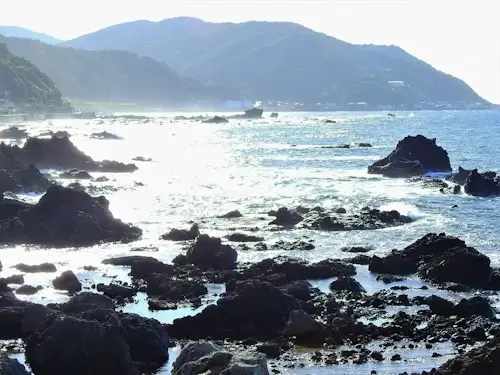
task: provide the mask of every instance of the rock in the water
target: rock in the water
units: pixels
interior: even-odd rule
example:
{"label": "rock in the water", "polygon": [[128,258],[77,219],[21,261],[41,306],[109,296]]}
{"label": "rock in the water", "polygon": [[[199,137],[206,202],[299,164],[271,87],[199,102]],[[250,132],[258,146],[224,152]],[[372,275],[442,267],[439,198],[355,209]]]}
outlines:
{"label": "rock in the water", "polygon": [[81,283],[76,276],[72,271],[64,271],[60,276],[53,280],[53,285],[55,289],[59,290],[63,290],[67,291],[72,294],[81,291],[82,287]]}
{"label": "rock in the water", "polygon": [[119,136],[112,133],[105,131],[101,131],[103,132],[93,133],[90,136],[90,138],[96,139],[107,140],[122,140],[123,138]]}
{"label": "rock in the water", "polygon": [[26,342],[26,359],[34,373],[38,375],[103,375],[118,374],[129,375],[136,374],[129,347],[125,339],[125,334],[119,327],[115,327],[93,320],[87,320],[70,317],[57,317],[52,319],[48,319],[38,331],[29,337]]}
{"label": "rock in the water", "polygon": [[68,302],[61,304],[49,304],[48,307],[63,312],[67,314],[80,314],[84,312],[100,309],[101,310],[115,310],[115,305],[113,301],[108,297],[96,293],[88,292],[83,292],[72,297]]}
{"label": "rock in the water", "polygon": [[470,195],[477,196],[500,196],[500,182],[499,178],[495,175],[487,174],[480,174],[476,169],[471,171],[465,181],[464,188],[465,193]]}
{"label": "rock in the water", "polygon": [[382,258],[373,256],[369,266],[371,272],[384,274],[407,275],[417,272],[424,278],[437,283],[455,282],[470,287],[489,289],[491,285],[491,276],[493,271],[490,266],[490,259],[473,248],[467,246],[461,239],[443,234],[429,234],[400,251],[393,250],[388,256]]}
{"label": "rock in the water", "polygon": [[397,144],[396,149],[386,157],[374,163],[368,168],[368,172],[374,174],[381,174],[388,177],[409,177],[422,175],[428,172],[451,172],[452,170],[447,151],[437,145],[435,139],[429,139],[421,135],[415,136],[407,136]]}
{"label": "rock in the water", "polygon": [[303,310],[293,310],[290,314],[289,319],[287,323],[284,331],[284,335],[289,336],[302,336],[314,333],[322,329],[322,325],[319,323],[312,317]]}
{"label": "rock in the water", "polygon": [[137,294],[137,290],[133,288],[111,283],[112,284],[106,285],[101,283],[97,285],[96,289],[104,295],[112,299],[124,299],[133,297]]}
{"label": "rock in the water", "polygon": [[15,146],[10,146],[2,144],[4,154],[9,153],[18,160],[22,162],[26,165],[33,164],[38,168],[43,169],[52,169],[63,170],[76,169],[88,171],[111,172],[132,172],[137,170],[137,166],[133,164],[125,164],[117,162],[107,161],[97,162],[81,151],[70,141],[68,137],[58,137],[54,136],[50,139],[38,138],[29,138],[22,148]]}
{"label": "rock in the water", "polygon": [[329,287],[331,291],[344,291],[358,294],[366,292],[365,291],[365,290],[361,285],[361,284],[354,279],[350,277],[346,276],[348,277],[341,277],[331,283]]}
{"label": "rock in the water", "polygon": [[193,264],[202,269],[232,269],[236,267],[237,259],[237,252],[231,246],[222,244],[220,238],[213,237],[203,234],[198,236],[195,242],[188,250],[186,256],[179,256],[174,259],[174,263],[179,264]]}
{"label": "rock in the water", "polygon": [[11,126],[0,131],[0,138],[3,139],[13,139],[18,140],[28,138],[29,135],[25,129],[22,129],[16,126]]}
{"label": "rock in the water", "polygon": [[228,219],[239,218],[243,216],[240,211],[236,210],[234,210],[229,212],[228,212],[225,214],[218,216],[218,218],[223,218]]}
{"label": "rock in the water", "polygon": [[191,228],[189,230],[183,229],[172,229],[167,233],[161,236],[161,239],[165,240],[178,241],[182,241],[195,240],[200,234],[199,228],[197,224],[193,224]]}
{"label": "rock in the water", "polygon": [[183,349],[174,363],[172,371],[172,375],[194,375],[211,374],[215,375],[219,374],[224,375],[267,375],[269,374],[265,355],[260,353],[248,353],[244,352],[232,353],[224,350],[209,342],[203,341],[198,342],[189,342]]}
{"label": "rock in the water", "polygon": [[202,123],[215,124],[229,123],[229,120],[223,117],[217,116],[214,117],[209,119],[207,119],[202,121]]}
{"label": "rock in the water", "polygon": [[301,222],[303,218],[299,213],[293,210],[289,210],[289,209],[285,207],[281,207],[276,211],[270,211],[267,215],[276,217],[276,219],[271,222],[270,225],[277,225],[285,227],[292,227]]}
{"label": "rock in the water", "polygon": [[92,176],[86,171],[75,169],[71,169],[71,170],[64,172],[59,175],[59,178],[68,179],[92,179]]}
{"label": "rock in the water", "polygon": [[260,242],[264,241],[264,238],[258,236],[250,235],[243,233],[232,233],[226,237],[228,241],[233,242]]}
{"label": "rock in the water", "polygon": [[4,353],[0,353],[0,375],[29,375],[29,372],[27,371],[25,366],[20,363],[17,359],[10,358]]}
{"label": "rock in the water", "polygon": [[49,273],[56,272],[57,270],[56,266],[54,264],[50,263],[43,263],[38,265],[34,265],[18,264],[13,267],[22,272],[29,273]]}
{"label": "rock in the water", "polygon": [[40,286],[35,287],[30,285],[22,285],[16,290],[16,294],[19,295],[33,295],[37,293],[44,288]]}
{"label": "rock in the water", "polygon": [[160,298],[161,300],[172,301],[178,301],[187,300],[199,297],[208,293],[207,287],[198,281],[192,280],[172,280],[171,276],[167,274],[151,274],[145,278],[147,285],[146,291],[148,295]]}
{"label": "rock in the water", "polygon": [[0,222],[0,243],[26,243],[57,246],[87,246],[105,242],[113,242],[117,241],[128,242],[136,240],[142,235],[141,229],[134,227],[114,218],[109,209],[109,203],[103,196],[95,198],[86,193],[59,186],[53,186],[44,194],[36,205],[27,209],[18,212],[16,216]]}
{"label": "rock in the water", "polygon": [[168,330],[172,337],[195,339],[211,337],[215,339],[241,339],[254,338],[262,340],[272,339],[280,336],[284,329],[292,310],[301,310],[300,305],[296,299],[282,292],[268,283],[263,283],[257,280],[250,280],[237,284],[234,294],[219,299],[216,305],[210,305],[197,315],[174,320],[173,324],[169,326]]}

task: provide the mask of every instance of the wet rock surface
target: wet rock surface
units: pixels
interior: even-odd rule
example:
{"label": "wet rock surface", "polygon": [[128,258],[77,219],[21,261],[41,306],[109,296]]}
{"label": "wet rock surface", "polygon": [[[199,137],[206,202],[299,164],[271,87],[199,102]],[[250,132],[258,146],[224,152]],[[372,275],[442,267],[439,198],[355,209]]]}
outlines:
{"label": "wet rock surface", "polygon": [[36,205],[20,211],[11,217],[0,221],[0,243],[27,243],[57,246],[77,246],[90,245],[105,242],[123,241],[127,242],[135,240],[141,236],[142,232],[139,228],[128,225],[113,217],[109,209],[109,203],[103,196],[95,198],[86,193],[63,187],[57,186],[51,188],[40,199]]}
{"label": "wet rock surface", "polygon": [[451,172],[452,170],[447,151],[436,144],[436,139],[430,139],[418,134],[417,136],[406,136],[403,140],[399,141],[394,151],[386,157],[374,163],[368,168],[368,172],[372,174],[380,174],[389,177],[409,177],[422,175],[428,172]]}

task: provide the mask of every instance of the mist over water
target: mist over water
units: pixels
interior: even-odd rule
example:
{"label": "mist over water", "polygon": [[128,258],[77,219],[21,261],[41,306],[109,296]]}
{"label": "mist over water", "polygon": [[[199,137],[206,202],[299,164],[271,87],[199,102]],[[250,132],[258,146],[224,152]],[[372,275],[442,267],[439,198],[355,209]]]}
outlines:
{"label": "mist over water", "polygon": [[[143,246],[158,247],[158,252],[140,252],[168,263],[182,251],[182,245],[161,240],[159,236],[172,228],[187,228],[191,222],[199,223],[202,232],[222,237],[233,231],[245,232],[264,237],[268,245],[280,240],[314,240],[315,249],[308,251],[239,251],[239,260],[252,262],[280,255],[299,257],[310,261],[353,256],[339,251],[344,246],[369,246],[374,249],[369,254],[383,255],[396,248],[402,248],[430,232],[445,232],[459,237],[491,258],[494,266],[500,266],[499,242],[500,198],[480,198],[463,195],[444,195],[437,188],[401,179],[390,179],[366,173],[368,165],[390,153],[401,139],[408,135],[420,134],[437,139],[437,143],[448,151],[453,168],[463,167],[499,171],[498,154],[500,111],[470,112],[397,112],[395,119],[384,113],[282,113],[278,119],[232,121],[228,124],[203,124],[197,121],[173,121],[174,114],[155,114],[155,119],[147,124],[141,120],[54,120],[50,122],[25,124],[31,136],[49,131],[67,130],[76,146],[96,160],[108,159],[129,162],[136,156],[152,158],[153,162],[135,162],[140,170],[129,174],[105,174],[110,180],[106,182],[79,181],[84,185],[93,185],[89,193],[108,197],[113,215],[144,230],[143,240],[129,244],[109,244],[77,249],[51,249],[28,246],[2,247],[3,278],[17,272],[11,266],[20,263],[34,264],[53,261],[59,270],[72,269],[86,287],[115,275],[127,281],[126,270],[100,264],[102,259],[114,256],[136,254],[131,249]],[[306,206],[341,207],[355,211],[365,206],[387,210],[395,210],[416,220],[411,224],[376,231],[320,232],[303,230],[269,231],[267,211],[281,207]],[[29,299],[41,303],[64,301],[68,297],[49,288],[54,274],[26,274],[25,283],[47,287]],[[374,278],[362,266],[357,274],[368,291],[376,290]],[[121,136],[124,140],[97,140],[89,138],[90,133],[105,131]],[[341,374],[365,374],[374,364],[364,367],[337,367]],[[241,211],[245,217],[236,220],[218,219],[217,216],[235,209]],[[382,369],[379,373],[396,374],[406,369],[400,368]],[[321,146],[352,145],[350,149],[321,148]],[[97,266],[99,271],[90,273],[82,269],[87,265]],[[34,202],[40,197],[28,193],[21,197]],[[124,311],[144,313],[139,304]],[[354,147],[361,142],[373,144],[371,148]],[[159,321],[171,321],[173,316],[159,315]],[[325,124],[324,119],[334,119],[337,124]],[[294,370],[298,374],[307,374],[307,370]],[[57,180],[64,185],[72,180]],[[49,171],[56,178],[59,172]],[[182,309],[173,313],[178,317]]]}

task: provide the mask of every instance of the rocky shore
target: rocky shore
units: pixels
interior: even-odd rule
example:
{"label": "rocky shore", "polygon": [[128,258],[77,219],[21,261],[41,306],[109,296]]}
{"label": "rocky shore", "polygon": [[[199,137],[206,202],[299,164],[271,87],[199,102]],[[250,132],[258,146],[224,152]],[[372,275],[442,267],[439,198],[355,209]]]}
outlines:
{"label": "rocky shore", "polygon": [[[314,207],[294,206],[259,213],[262,224],[258,235],[249,230],[233,230],[219,237],[206,233],[207,225],[194,223],[185,228],[167,228],[159,240],[179,244],[183,250],[169,263],[148,255],[129,255],[105,258],[101,264],[88,264],[88,270],[126,270],[128,281],[94,282],[89,286],[68,267],[62,269],[53,259],[39,264],[15,264],[16,275],[0,278],[0,342],[5,352],[24,352],[27,368],[5,353],[0,356],[0,374],[23,375],[31,372],[36,375],[74,374],[79,375],[156,374],[170,362],[172,375],[223,374],[281,374],[308,366],[373,365],[372,375],[378,363],[406,363],[405,350],[422,349],[433,359],[454,357],[417,375],[487,375],[500,373],[500,327],[494,302],[500,289],[500,269],[493,266],[490,258],[458,237],[437,232],[415,239],[411,245],[384,254],[374,254],[369,247],[347,245],[343,250],[350,257],[312,262],[293,256],[275,256],[272,251],[314,250],[314,241],[282,239],[271,246],[266,243],[266,235],[283,235],[294,230],[333,236],[345,232],[389,230],[414,223],[416,219],[396,211],[364,207]],[[39,170],[58,170],[59,179],[92,180],[91,172],[134,172],[137,166],[113,161],[96,161],[77,149],[67,136],[47,138],[28,138],[23,147],[0,144],[0,184],[3,195],[0,204],[0,244],[12,246],[36,245],[46,247],[79,249],[105,243],[128,243],[140,240],[143,229],[115,218],[105,197],[95,197],[77,188],[63,187]],[[495,173],[461,169],[454,173],[447,152],[432,139],[420,135],[403,138],[392,153],[368,168],[369,173],[392,178],[410,178],[428,182],[428,172],[444,172],[447,176],[432,183],[444,192],[462,193],[477,196],[499,196],[500,186]],[[69,298],[67,302],[35,303],[21,297],[38,295],[42,287],[25,283],[25,276],[39,273],[50,274],[53,288]],[[143,297],[150,312],[171,311],[185,308],[202,309],[197,313],[167,322],[124,311]],[[241,261],[241,253],[249,249],[265,252],[265,259],[253,262]],[[42,194],[37,203],[30,203],[8,195],[25,191]],[[244,220],[246,214],[235,210],[215,218],[230,221]],[[380,286],[376,292],[370,291],[359,275],[368,274]],[[102,131],[93,135],[98,139],[122,139]],[[222,285],[223,293],[215,296],[209,292],[212,284]],[[3,137],[25,137],[25,133],[11,129]],[[419,284],[406,283],[407,279],[418,280]],[[441,349],[449,343],[451,353]],[[180,349],[172,358],[172,348]]]}

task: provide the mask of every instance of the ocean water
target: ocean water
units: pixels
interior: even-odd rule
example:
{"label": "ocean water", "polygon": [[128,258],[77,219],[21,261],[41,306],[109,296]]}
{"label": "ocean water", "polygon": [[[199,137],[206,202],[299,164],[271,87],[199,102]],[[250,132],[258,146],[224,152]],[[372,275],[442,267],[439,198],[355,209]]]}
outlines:
{"label": "ocean water", "polygon": [[[279,119],[233,120],[228,124],[204,124],[194,121],[173,121],[174,114],[148,114],[155,117],[149,122],[138,120],[58,120],[24,124],[32,137],[48,131],[67,130],[76,146],[96,160],[109,159],[127,162],[138,156],[152,158],[153,162],[135,162],[140,170],[129,174],[106,174],[110,182],[80,181],[84,185],[93,185],[93,194],[107,196],[114,216],[143,228],[143,239],[130,245],[110,244],[78,249],[51,249],[28,246],[2,247],[0,255],[3,266],[0,278],[17,273],[11,266],[20,263],[36,264],[47,261],[54,262],[60,271],[71,268],[86,285],[116,277],[127,280],[127,270],[100,264],[103,258],[132,254],[131,250],[140,246],[155,247],[159,250],[141,253],[169,262],[182,250],[182,245],[160,240],[159,236],[172,228],[187,228],[191,222],[199,223],[202,232],[222,237],[235,230],[263,236],[269,245],[279,240],[313,239],[316,249],[308,251],[239,251],[239,260],[251,262],[280,255],[299,257],[312,261],[352,256],[339,250],[346,246],[372,246],[371,254],[383,255],[395,248],[402,248],[430,232],[445,232],[459,237],[491,258],[493,265],[500,266],[499,242],[500,198],[480,198],[463,195],[444,195],[436,188],[425,187],[421,183],[366,174],[368,165],[391,152],[398,141],[408,135],[421,134],[433,138],[448,151],[453,168],[463,167],[499,171],[497,149],[500,138],[500,111],[396,112],[396,117],[388,117],[385,112],[281,113]],[[269,231],[267,212],[278,207],[298,205],[332,207],[342,206],[349,210],[357,210],[364,206],[396,210],[417,219],[409,225],[381,230],[325,233],[302,230]],[[43,303],[67,300],[67,296],[50,288],[54,274],[29,274],[25,278],[27,284],[45,286],[44,290],[29,299]],[[358,276],[368,291],[373,292],[385,287],[360,266]],[[124,140],[96,140],[88,137],[92,133],[104,130],[119,135]],[[327,149],[319,147],[370,142],[373,148]],[[245,217],[233,220],[216,218],[232,209],[239,209]],[[335,368],[338,373],[366,374],[367,367]],[[400,366],[388,364],[376,370],[380,373],[396,374],[402,371]],[[428,357],[420,361],[417,352],[415,358],[422,370],[436,365]],[[125,309],[151,315],[140,303]],[[156,314],[156,319],[169,322],[174,316]],[[83,271],[85,265],[98,266],[97,272]],[[40,197],[28,193],[23,199],[35,201]],[[180,309],[174,317],[193,312]],[[337,124],[324,124],[326,118],[336,120]],[[306,368],[290,372],[305,375]],[[221,292],[214,285],[214,295]],[[56,171],[46,171],[56,177]],[[61,180],[64,185],[73,181]]]}

